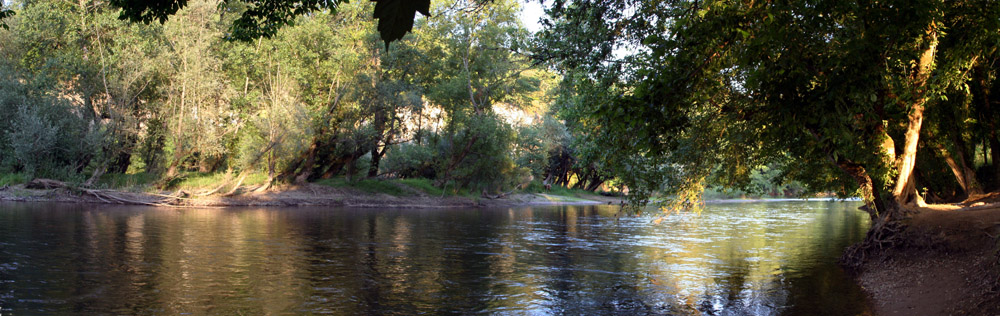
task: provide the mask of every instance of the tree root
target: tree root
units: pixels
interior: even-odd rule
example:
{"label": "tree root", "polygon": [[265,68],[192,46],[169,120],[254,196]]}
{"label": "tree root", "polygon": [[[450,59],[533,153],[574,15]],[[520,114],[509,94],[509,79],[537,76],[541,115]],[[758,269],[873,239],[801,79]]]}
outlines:
{"label": "tree root", "polygon": [[517,189],[506,192],[501,192],[500,194],[496,195],[492,195],[488,194],[484,189],[481,193],[481,197],[492,200],[504,198],[512,194]]}
{"label": "tree root", "polygon": [[142,205],[162,207],[182,207],[170,203],[182,198],[171,196],[154,194],[154,195],[167,197],[165,199],[153,202],[149,202],[130,199],[115,195],[114,191],[99,190],[83,189],[79,189],[84,193],[91,195],[107,203],[114,204]]}
{"label": "tree root", "polygon": [[180,191],[175,195],[167,195],[151,193],[146,193],[149,195],[163,197],[163,199],[151,202],[145,201],[135,200],[118,195],[120,192],[109,190],[105,190],[82,188],[77,187],[73,188],[61,181],[49,179],[34,179],[27,184],[26,187],[36,189],[68,189],[92,196],[105,203],[112,204],[142,205],[164,207],[180,207],[179,205],[171,204],[185,198],[186,193]]}
{"label": "tree root", "polygon": [[865,239],[861,242],[848,247],[840,260],[841,265],[854,269],[860,268],[863,264],[883,254],[885,250],[891,249],[903,245],[904,240],[902,232],[907,228],[901,221],[889,219],[879,219],[867,233]]}

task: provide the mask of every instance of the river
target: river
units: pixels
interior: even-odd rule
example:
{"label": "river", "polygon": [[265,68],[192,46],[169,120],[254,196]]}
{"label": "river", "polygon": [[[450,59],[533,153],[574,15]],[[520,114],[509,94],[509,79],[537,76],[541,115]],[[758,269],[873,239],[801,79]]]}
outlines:
{"label": "river", "polygon": [[869,310],[861,288],[835,263],[844,248],[862,238],[868,226],[867,214],[857,210],[860,202],[781,202],[708,204],[702,212],[672,213],[657,223],[658,214],[619,216],[617,206],[552,206],[503,209],[352,209],[302,208],[176,209],[92,205],[0,203],[0,315],[69,314],[144,314],[245,315],[280,314],[547,314],[802,315],[855,315]]}

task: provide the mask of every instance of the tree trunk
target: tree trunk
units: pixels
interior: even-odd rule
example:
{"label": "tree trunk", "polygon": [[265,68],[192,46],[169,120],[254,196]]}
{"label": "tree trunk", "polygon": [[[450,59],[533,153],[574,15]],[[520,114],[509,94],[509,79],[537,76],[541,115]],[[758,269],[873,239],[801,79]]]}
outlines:
{"label": "tree trunk", "polygon": [[996,131],[992,131],[992,136],[989,141],[990,151],[993,169],[994,169],[994,189],[1000,188],[1000,135]]}
{"label": "tree trunk", "polygon": [[380,161],[384,153],[384,148],[383,151],[379,151],[377,146],[371,150],[371,160],[367,176],[369,178],[373,178],[377,176],[379,168]]}
{"label": "tree trunk", "polygon": [[309,180],[309,179],[312,174],[313,168],[315,164],[316,151],[318,150],[318,142],[313,142],[309,149],[306,157],[303,162],[301,166],[301,171],[295,177],[294,181],[296,184],[300,184],[304,183]]}
{"label": "tree trunk", "polygon": [[[131,162],[132,150],[132,145],[126,145],[126,148],[123,148],[122,151],[117,154],[111,162],[108,168],[108,172],[113,173],[118,173],[122,174],[126,173]],[[126,140],[129,144],[132,141]]]}
{"label": "tree trunk", "polygon": [[881,217],[887,216],[889,212],[888,204],[881,195],[881,190],[879,185],[874,183],[863,166],[853,163],[845,161],[840,161],[836,163],[839,168],[854,179],[860,188],[863,198],[867,204],[870,217],[873,221]]}
{"label": "tree trunk", "polygon": [[983,191],[976,180],[974,171],[968,167],[960,149],[957,152],[959,160],[955,160],[948,150],[940,143],[933,144],[951,170],[963,192],[968,196],[975,194],[981,194]]}
{"label": "tree trunk", "polygon": [[595,192],[605,181],[596,177],[595,178],[586,189],[587,191],[591,192]]}
{"label": "tree trunk", "polygon": [[892,194],[896,201],[902,205],[913,203],[920,205],[923,201],[916,191],[916,186],[912,178],[913,170],[915,166],[920,132],[922,127],[925,102],[925,85],[931,71],[935,57],[937,42],[937,35],[933,22],[929,27],[928,33],[930,44],[922,53],[919,59],[917,71],[914,75],[913,87],[915,98],[912,102],[908,117],[908,124],[905,134],[905,143],[898,164],[898,174]]}
{"label": "tree trunk", "polygon": [[437,180],[437,187],[443,187],[450,179],[450,174],[464,159],[471,151],[473,146],[479,139],[478,135],[470,138],[470,139],[466,144],[461,152],[457,156],[453,156],[453,158],[444,171],[442,177]]}

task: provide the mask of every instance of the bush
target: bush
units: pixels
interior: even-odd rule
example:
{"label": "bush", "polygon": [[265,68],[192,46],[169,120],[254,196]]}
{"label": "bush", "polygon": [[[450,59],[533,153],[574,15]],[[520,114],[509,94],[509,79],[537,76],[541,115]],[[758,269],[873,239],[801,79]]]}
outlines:
{"label": "bush", "polygon": [[18,107],[14,117],[11,129],[6,136],[11,148],[11,155],[16,163],[30,176],[34,175],[37,168],[44,166],[50,159],[56,144],[56,138],[59,133],[59,128],[46,118],[40,116],[36,108],[22,105]]}
{"label": "bush", "polygon": [[433,165],[435,154],[435,150],[430,146],[411,143],[403,143],[390,148],[382,164],[388,174],[401,178],[434,178],[435,172]]}

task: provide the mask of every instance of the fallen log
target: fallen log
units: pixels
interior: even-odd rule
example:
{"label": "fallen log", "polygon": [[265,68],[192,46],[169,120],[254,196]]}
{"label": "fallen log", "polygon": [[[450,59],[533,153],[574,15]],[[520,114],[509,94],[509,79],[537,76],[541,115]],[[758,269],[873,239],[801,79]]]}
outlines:
{"label": "fallen log", "polygon": [[64,182],[56,180],[40,178],[35,178],[37,179],[32,180],[25,184],[25,188],[30,189],[47,189],[66,188],[67,186]]}

